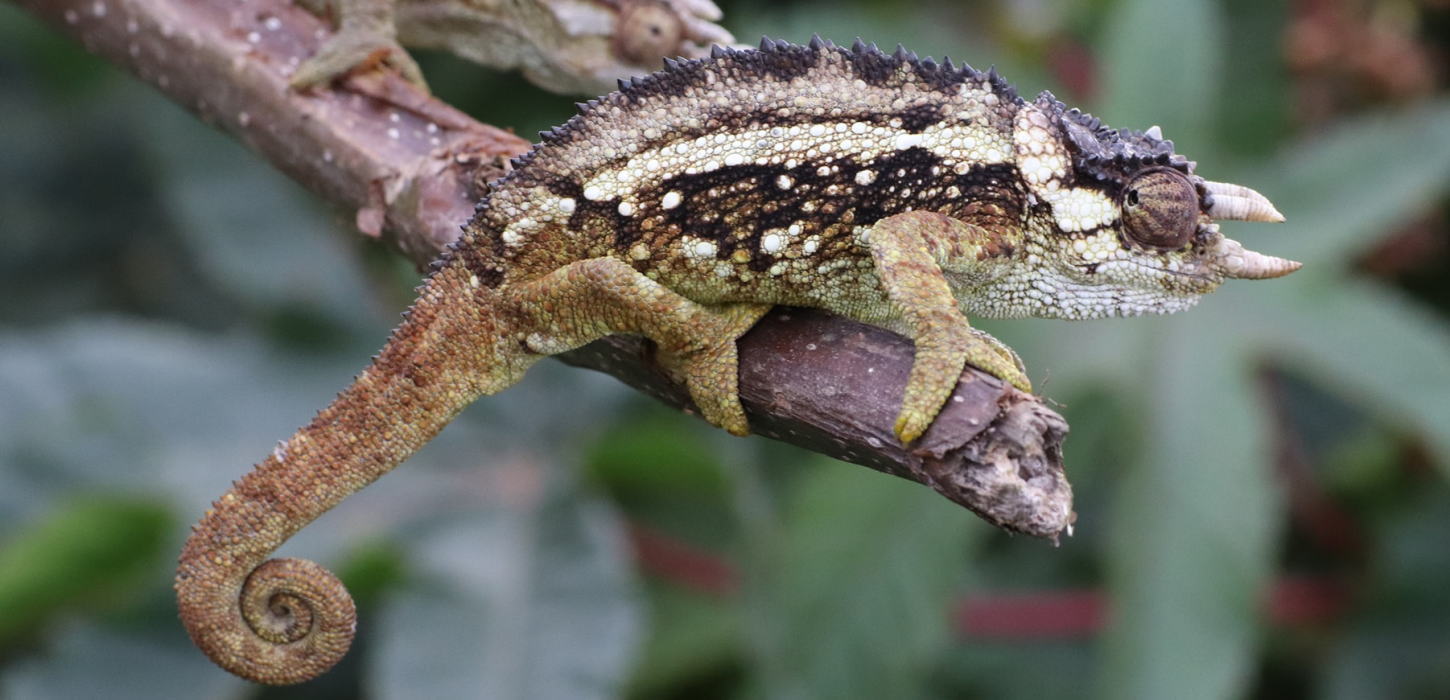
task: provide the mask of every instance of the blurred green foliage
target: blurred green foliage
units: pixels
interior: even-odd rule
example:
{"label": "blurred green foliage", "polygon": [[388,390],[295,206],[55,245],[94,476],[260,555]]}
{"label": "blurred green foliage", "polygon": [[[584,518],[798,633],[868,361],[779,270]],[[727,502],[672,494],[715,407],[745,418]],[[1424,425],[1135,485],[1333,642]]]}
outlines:
{"label": "blurred green foliage", "polygon": [[[590,374],[545,364],[521,386],[477,406],[396,474],[353,498],[286,547],[340,569],[362,604],[361,641],[335,673],[295,690],[254,690],[210,666],[174,621],[169,565],[189,522],[272,443],[309,418],[375,351],[418,277],[393,255],[348,233],[346,223],[237,145],[7,5],[0,13],[0,697],[369,697],[632,698],[1443,697],[1450,694],[1450,327],[1450,205],[1450,99],[1443,85],[1389,98],[1355,84],[1327,118],[1304,106],[1323,78],[1290,59],[1305,40],[1309,9],[1245,0],[1082,0],[1066,3],[721,3],[736,36],[863,38],[998,68],[1029,96],[1044,87],[1121,127],[1160,126],[1209,178],[1247,184],[1271,196],[1290,223],[1229,229],[1253,248],[1305,261],[1305,269],[1281,281],[1231,284],[1183,316],[1079,323],[1020,321],[989,326],[1022,353],[1042,392],[1058,402],[1075,429],[1065,448],[1077,492],[1078,534],[1058,548],[997,533],[926,489],[779,445],[728,439]],[[529,133],[565,120],[573,102],[442,55],[422,56],[434,89],[483,120]],[[960,610],[991,610],[999,594],[1053,596],[1096,592],[1085,629],[1055,619],[1005,635]],[[1446,55],[1446,10],[1403,1],[1317,5],[1370,16],[1372,27]]]}

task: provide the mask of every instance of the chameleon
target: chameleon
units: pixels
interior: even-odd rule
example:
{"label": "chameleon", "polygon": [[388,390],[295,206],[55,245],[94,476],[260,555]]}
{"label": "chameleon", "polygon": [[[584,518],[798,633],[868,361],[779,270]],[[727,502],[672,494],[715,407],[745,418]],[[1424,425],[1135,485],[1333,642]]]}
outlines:
{"label": "chameleon", "polygon": [[342,658],[355,632],[355,609],[343,585],[321,566],[307,560],[267,557],[300,528],[403,461],[472,401],[516,383],[533,363],[612,333],[641,334],[658,345],[660,365],[685,385],[704,419],[734,434],[749,432],[737,392],[736,339],[774,304],[813,307],[900,332],[916,346],[894,433],[908,446],[927,429],[968,363],[1026,391],[1031,386],[1015,351],[969,325],[967,316],[1082,319],[1180,311],[1230,279],[1273,279],[1298,269],[1299,263],[1249,250],[1221,233],[1218,220],[1283,221],[1269,199],[1247,187],[1203,179],[1159,129],[1115,129],[1045,93],[1027,101],[997,74],[857,43],[848,49],[816,38],[805,46],[765,39],[757,50],[714,48],[709,58],[667,61],[662,71],[627,81],[548,133],[483,195],[461,236],[436,262],[413,305],[372,363],[333,401],[213,503],[183,546],[175,585],[182,619],[195,642],[221,667],[256,682],[283,684],[312,679]]}
{"label": "chameleon", "polygon": [[713,22],[721,17],[720,9],[710,0],[300,0],[302,5],[317,15],[336,15],[338,28],[313,57],[302,63],[291,76],[292,87],[303,88],[321,84],[359,67],[378,62],[387,63],[415,85],[427,89],[421,70],[402,46],[443,49],[471,61],[499,69],[520,68],[527,79],[546,90],[562,94],[597,95],[613,88],[617,79],[650,72],[664,56],[703,57],[711,44],[731,44],[733,35]]}

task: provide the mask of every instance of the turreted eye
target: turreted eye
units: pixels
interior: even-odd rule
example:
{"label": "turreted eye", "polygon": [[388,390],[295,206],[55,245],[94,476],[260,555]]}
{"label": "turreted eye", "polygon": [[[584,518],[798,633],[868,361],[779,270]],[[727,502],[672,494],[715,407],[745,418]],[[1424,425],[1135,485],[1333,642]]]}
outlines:
{"label": "turreted eye", "polygon": [[1153,169],[1138,175],[1130,182],[1121,195],[1126,233],[1131,240],[1146,247],[1165,249],[1174,249],[1184,246],[1196,230],[1199,214],[1199,199],[1195,188],[1184,175],[1172,169]]}
{"label": "turreted eye", "polygon": [[622,11],[615,32],[614,46],[616,55],[636,65],[658,69],[661,57],[676,55],[680,50],[685,28],[678,15],[666,3],[643,1],[627,5]]}

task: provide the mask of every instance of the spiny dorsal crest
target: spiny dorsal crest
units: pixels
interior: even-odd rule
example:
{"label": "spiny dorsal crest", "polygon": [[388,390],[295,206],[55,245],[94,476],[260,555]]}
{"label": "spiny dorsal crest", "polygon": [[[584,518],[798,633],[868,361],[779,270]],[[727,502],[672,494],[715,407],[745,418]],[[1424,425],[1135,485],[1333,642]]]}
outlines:
{"label": "spiny dorsal crest", "polygon": [[758,49],[744,50],[715,46],[708,58],[665,61],[664,69],[650,75],[620,80],[618,91],[577,105],[579,113],[563,125],[540,134],[542,140],[534,149],[514,160],[514,170],[523,170],[533,162],[548,162],[548,154],[582,140],[593,141],[599,132],[630,128],[629,114],[670,99],[692,102],[702,123],[712,116],[723,116],[734,105],[722,105],[710,99],[718,87],[746,84],[781,85],[799,79],[828,84],[833,80],[861,81],[884,96],[882,105],[861,105],[887,115],[893,110],[885,95],[908,90],[954,92],[966,81],[985,82],[1001,102],[1012,104],[1022,103],[1014,89],[992,69],[984,74],[965,64],[922,58],[900,47],[891,55],[859,39],[848,49],[816,36],[805,46],[763,37]]}

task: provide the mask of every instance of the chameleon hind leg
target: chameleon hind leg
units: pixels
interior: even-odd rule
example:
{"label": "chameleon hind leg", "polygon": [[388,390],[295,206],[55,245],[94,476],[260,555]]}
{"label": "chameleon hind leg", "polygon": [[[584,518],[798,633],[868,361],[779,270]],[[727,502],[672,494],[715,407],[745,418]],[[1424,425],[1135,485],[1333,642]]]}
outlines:
{"label": "chameleon hind leg", "polygon": [[303,0],[302,4],[315,14],[323,15],[333,9],[337,16],[337,31],[323,42],[315,54],[299,66],[290,79],[292,88],[301,89],[329,82],[359,68],[378,63],[387,64],[396,70],[407,80],[426,92],[427,88],[421,69],[395,39],[394,0]]}
{"label": "chameleon hind leg", "polygon": [[894,431],[904,444],[912,442],[925,432],[954,388],[966,364],[971,364],[1027,392],[1031,385],[1015,352],[985,332],[971,328],[938,264],[937,251],[954,244],[966,247],[982,244],[986,231],[934,212],[908,212],[879,220],[869,231],[869,246],[878,277],[892,304],[900,313],[915,344],[915,357]]}
{"label": "chameleon hind leg", "polygon": [[661,362],[667,371],[685,382],[696,405],[707,421],[737,435],[748,434],[748,425],[738,397],[738,360],[736,342],[771,306],[764,304],[735,303],[712,305],[696,303],[642,275],[627,264],[614,258],[595,258],[572,263],[537,279],[509,287],[508,295],[523,318],[520,340],[531,352],[556,355],[613,333],[639,333],[659,345]]}

